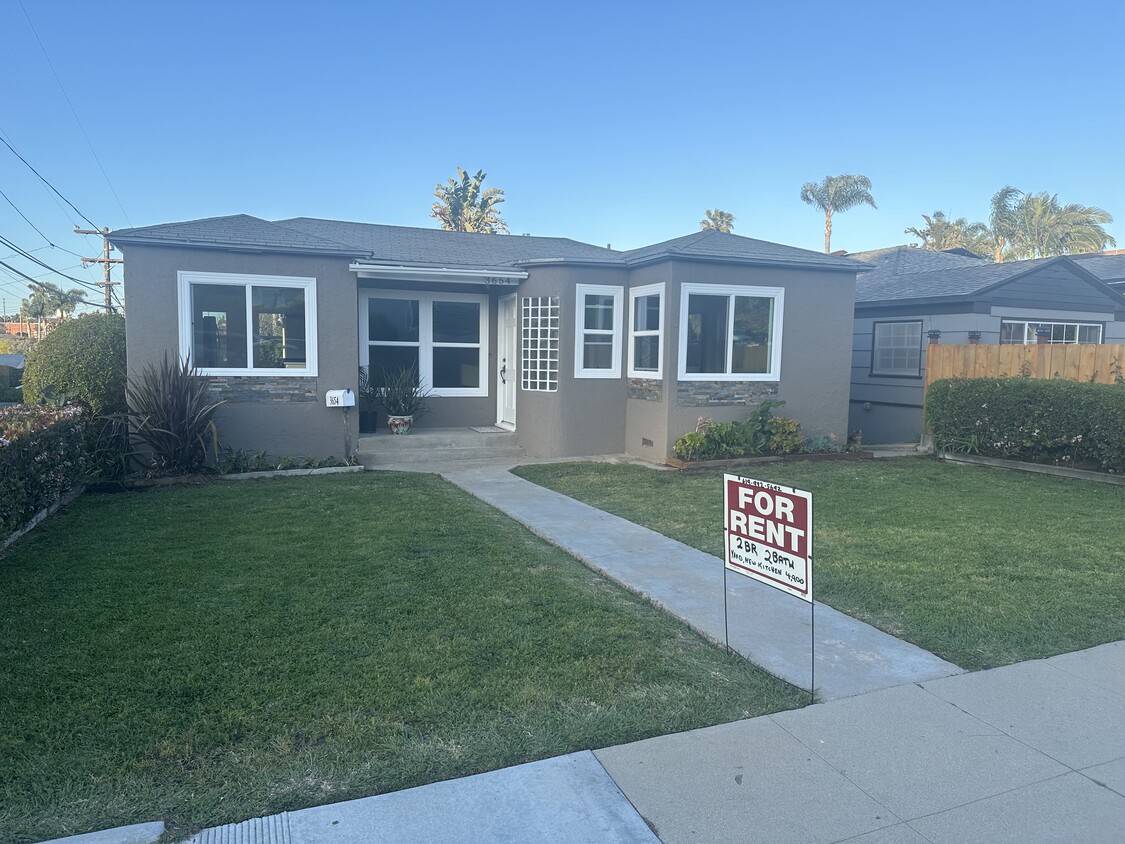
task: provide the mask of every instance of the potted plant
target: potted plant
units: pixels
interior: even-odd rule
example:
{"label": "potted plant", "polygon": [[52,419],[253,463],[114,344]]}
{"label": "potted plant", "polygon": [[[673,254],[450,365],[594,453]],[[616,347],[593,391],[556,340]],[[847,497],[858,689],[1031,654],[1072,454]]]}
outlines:
{"label": "potted plant", "polygon": [[425,389],[421,383],[416,366],[383,369],[383,386],[377,389],[378,402],[388,414],[388,426],[391,432],[397,434],[409,434],[415,421],[429,412],[428,397],[430,391]]}
{"label": "potted plant", "polygon": [[374,433],[377,429],[377,424],[379,400],[378,389],[371,384],[367,367],[359,367],[358,386],[359,414],[359,433]]}

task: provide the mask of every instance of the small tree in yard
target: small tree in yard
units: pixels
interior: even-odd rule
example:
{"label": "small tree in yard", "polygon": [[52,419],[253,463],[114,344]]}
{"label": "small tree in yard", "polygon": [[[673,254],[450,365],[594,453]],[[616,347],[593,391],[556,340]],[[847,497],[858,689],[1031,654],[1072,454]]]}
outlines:
{"label": "small tree in yard", "polygon": [[121,315],[90,314],[63,321],[29,351],[23,378],[24,399],[27,404],[35,404],[44,399],[68,397],[86,406],[96,415],[109,414],[124,411],[126,407],[125,395],[126,373],[125,320]]}

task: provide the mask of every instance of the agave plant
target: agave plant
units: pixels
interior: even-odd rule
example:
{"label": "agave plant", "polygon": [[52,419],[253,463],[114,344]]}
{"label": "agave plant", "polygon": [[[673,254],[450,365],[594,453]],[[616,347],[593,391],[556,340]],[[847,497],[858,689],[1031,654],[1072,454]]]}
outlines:
{"label": "agave plant", "polygon": [[188,474],[198,472],[205,466],[209,450],[217,458],[218,438],[213,416],[223,401],[214,401],[208,389],[209,379],[200,375],[187,361],[171,360],[166,353],[160,363],[146,365],[138,380],[130,380],[128,394],[133,436],[144,446],[152,473],[158,475]]}

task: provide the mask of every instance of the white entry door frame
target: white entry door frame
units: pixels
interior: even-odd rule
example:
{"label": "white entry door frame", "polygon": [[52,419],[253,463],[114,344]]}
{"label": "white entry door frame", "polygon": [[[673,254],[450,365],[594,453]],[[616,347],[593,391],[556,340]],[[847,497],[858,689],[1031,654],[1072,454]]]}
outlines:
{"label": "white entry door frame", "polygon": [[516,430],[516,403],[518,372],[518,338],[519,326],[517,302],[517,296],[513,294],[499,299],[498,304],[498,359],[497,382],[497,426],[512,430]]}

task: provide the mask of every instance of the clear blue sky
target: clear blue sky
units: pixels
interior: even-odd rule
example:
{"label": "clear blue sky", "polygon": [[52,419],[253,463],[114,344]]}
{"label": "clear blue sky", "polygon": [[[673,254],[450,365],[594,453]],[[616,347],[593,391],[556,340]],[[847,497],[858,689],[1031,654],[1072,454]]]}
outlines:
{"label": "clear blue sky", "polygon": [[[430,228],[434,184],[453,176],[456,166],[488,172],[487,184],[505,189],[503,211],[513,233],[564,236],[623,250],[696,231],[705,209],[719,207],[736,215],[735,233],[812,249],[823,247],[823,218],[797,196],[804,182],[846,172],[868,175],[879,209],[858,208],[836,218],[832,247],[855,251],[911,241],[902,231],[935,210],[985,220],[990,195],[1005,184],[1107,209],[1117,218],[1108,230],[1125,247],[1123,2],[994,2],[588,3],[220,2],[51,2],[0,0],[5,47],[0,56],[4,91],[0,133],[96,225],[120,228],[238,213],[273,219],[302,215]],[[100,253],[100,240],[71,234],[74,218],[8,150],[0,145],[0,188],[53,243],[85,255]],[[27,250],[44,247],[45,241],[0,197],[0,234]],[[60,249],[43,248],[34,255],[81,278],[101,278]],[[12,311],[27,289],[0,268],[0,293]],[[0,246],[0,259],[38,277],[42,270]]]}

